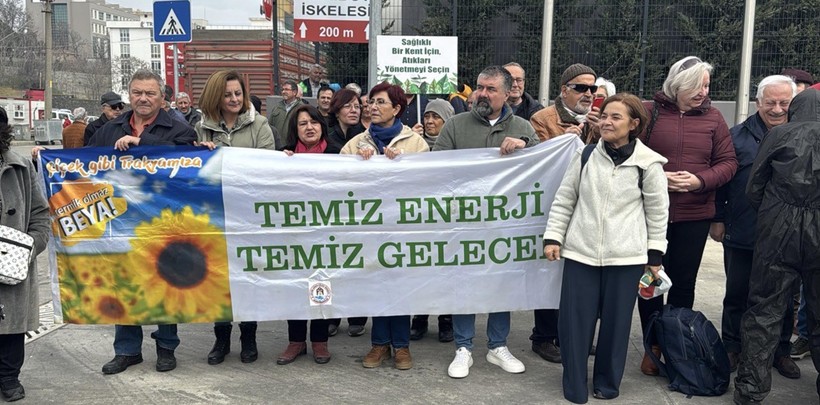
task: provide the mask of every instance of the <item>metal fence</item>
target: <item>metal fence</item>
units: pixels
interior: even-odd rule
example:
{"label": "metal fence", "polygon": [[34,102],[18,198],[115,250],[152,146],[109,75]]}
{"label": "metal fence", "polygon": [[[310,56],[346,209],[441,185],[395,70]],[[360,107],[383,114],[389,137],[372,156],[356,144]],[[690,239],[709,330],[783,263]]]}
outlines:
{"label": "metal fence", "polygon": [[[711,96],[715,100],[734,100],[737,95],[744,1],[730,0],[625,1],[611,0],[555,1],[555,15],[553,21],[550,98],[556,98],[560,73],[571,63],[585,63],[616,84],[619,91],[629,91],[646,98],[659,89],[672,62],[688,55],[696,55],[714,65]],[[382,0],[384,33],[391,35],[455,35],[459,37],[459,79],[473,85],[479,71],[489,65],[516,61],[525,68],[527,76],[527,92],[537,98],[544,8],[545,2],[540,0]],[[814,74],[820,74],[820,21],[817,17],[820,0],[780,1],[757,1],[752,72],[752,96],[755,90],[754,86],[763,76],[780,73],[783,68],[800,68]],[[324,43],[320,45],[321,55],[326,58],[329,80],[340,83],[357,82],[367,89],[367,44]]]}

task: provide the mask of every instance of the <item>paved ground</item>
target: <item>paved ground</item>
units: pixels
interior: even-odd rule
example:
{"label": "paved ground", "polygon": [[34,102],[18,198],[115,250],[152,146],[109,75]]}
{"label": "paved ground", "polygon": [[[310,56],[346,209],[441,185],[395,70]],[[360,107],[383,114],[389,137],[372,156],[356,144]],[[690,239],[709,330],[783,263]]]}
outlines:
{"label": "paved ground", "polygon": [[[370,347],[367,335],[353,339],[343,332],[329,340],[333,358],[329,364],[317,365],[306,355],[289,365],[279,367],[274,360],[286,344],[286,322],[266,322],[259,325],[260,358],[254,364],[242,364],[238,357],[238,329],[233,336],[234,351],[221,366],[209,366],[205,359],[213,341],[211,325],[193,324],[180,326],[181,346],[177,349],[178,369],[164,374],[154,372],[155,352],[153,342],[148,338],[143,347],[145,362],[117,375],[104,376],[99,368],[112,357],[113,327],[66,325],[38,337],[27,344],[27,359],[23,369],[22,380],[27,389],[27,402],[34,404],[178,403],[193,404],[266,403],[525,403],[564,404],[561,388],[561,366],[545,362],[531,351],[528,337],[532,322],[532,313],[520,312],[513,315],[509,348],[526,364],[525,374],[511,375],[484,361],[486,350],[479,343],[474,353],[475,363],[468,378],[461,380],[450,379],[445,372],[455,350],[452,344],[443,344],[434,339],[435,329],[426,339],[410,344],[416,366],[408,371],[398,371],[389,365],[369,370],[361,367],[361,359]],[[687,397],[666,388],[664,379],[643,376],[638,369],[642,354],[637,310],[634,319],[626,371],[619,398],[608,402],[612,404],[730,404],[732,391],[718,398]],[[696,307],[718,324],[723,291],[722,256],[720,245],[709,241],[698,284]],[[772,393],[767,402],[774,404],[812,404],[818,402],[814,383],[817,375],[808,359],[798,362],[804,373],[800,380],[788,380],[774,372]],[[44,281],[41,287],[42,302],[48,302],[50,288]],[[487,317],[480,317],[478,331],[483,330]],[[479,332],[476,342],[484,341],[486,334]],[[44,265],[46,260],[42,255],[38,260]],[[146,327],[146,335],[154,328]]]}
{"label": "paved ground", "polygon": [[[258,339],[261,358],[253,364],[242,364],[238,357],[238,329],[233,336],[234,351],[221,366],[209,366],[205,359],[213,341],[211,326],[203,324],[180,325],[179,333],[183,343],[177,350],[178,368],[165,374],[154,372],[155,352],[153,341],[147,339],[143,347],[145,362],[117,375],[105,376],[99,370],[112,357],[113,326],[45,325],[27,345],[27,357],[21,378],[28,392],[24,403],[37,404],[137,404],[162,403],[207,404],[260,403],[314,404],[319,403],[421,403],[461,404],[516,403],[563,404],[560,365],[546,362],[532,352],[528,338],[532,324],[531,312],[513,313],[509,348],[527,367],[525,374],[511,375],[484,361],[486,316],[478,316],[475,361],[470,376],[462,380],[451,380],[445,372],[454,353],[453,343],[441,344],[435,338],[435,328],[426,339],[410,344],[415,363],[412,370],[399,371],[389,365],[369,370],[361,367],[361,359],[370,347],[368,335],[353,339],[345,334],[346,327],[329,341],[333,359],[327,365],[317,365],[306,355],[289,365],[279,367],[274,360],[287,344],[287,327],[285,321],[260,323]],[[686,397],[679,393],[668,391],[664,378],[643,376],[638,368],[643,353],[638,317],[635,310],[625,375],[621,387],[621,396],[608,404],[730,404],[733,390],[718,398]],[[696,307],[719,327],[724,284],[721,245],[709,241],[697,285]],[[800,405],[818,403],[815,388],[816,373],[808,358],[798,362],[804,374],[800,380],[788,380],[773,372],[773,390],[766,403]],[[47,303],[50,298],[45,254],[38,258],[41,271],[41,303]],[[13,149],[26,154],[31,145],[16,145]],[[154,328],[145,327],[146,335]]]}

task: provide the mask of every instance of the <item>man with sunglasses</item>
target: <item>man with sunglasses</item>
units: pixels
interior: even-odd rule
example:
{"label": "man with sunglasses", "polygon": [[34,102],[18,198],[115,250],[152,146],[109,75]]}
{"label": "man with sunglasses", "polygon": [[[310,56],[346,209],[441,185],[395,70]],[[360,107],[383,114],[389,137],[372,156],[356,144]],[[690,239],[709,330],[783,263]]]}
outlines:
{"label": "man with sunglasses", "polygon": [[597,125],[600,110],[592,105],[598,87],[595,83],[597,76],[594,70],[587,66],[579,63],[572,65],[565,70],[561,76],[561,93],[552,106],[543,109],[532,116],[530,121],[539,137],[543,141],[567,133],[574,133],[587,143],[597,139],[598,130]]}
{"label": "man with sunglasses", "polygon": [[101,96],[102,114],[99,118],[88,124],[84,132],[83,146],[88,146],[91,139],[98,129],[99,129],[107,122],[115,119],[121,115],[125,109],[125,105],[118,94],[112,91],[109,91]]}

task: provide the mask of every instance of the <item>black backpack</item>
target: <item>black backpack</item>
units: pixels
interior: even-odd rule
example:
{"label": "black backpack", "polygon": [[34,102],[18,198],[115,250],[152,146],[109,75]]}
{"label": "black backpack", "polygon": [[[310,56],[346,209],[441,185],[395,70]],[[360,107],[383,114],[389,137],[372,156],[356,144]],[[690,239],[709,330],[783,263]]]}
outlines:
{"label": "black backpack", "polygon": [[[647,354],[658,368],[661,374],[669,379],[669,389],[681,392],[690,396],[719,396],[727,391],[730,380],[730,365],[728,357],[719,334],[714,326],[701,312],[665,305],[661,312],[655,312],[650,318],[645,331],[644,346]],[[659,345],[663,351],[664,363],[651,352],[651,345]]]}

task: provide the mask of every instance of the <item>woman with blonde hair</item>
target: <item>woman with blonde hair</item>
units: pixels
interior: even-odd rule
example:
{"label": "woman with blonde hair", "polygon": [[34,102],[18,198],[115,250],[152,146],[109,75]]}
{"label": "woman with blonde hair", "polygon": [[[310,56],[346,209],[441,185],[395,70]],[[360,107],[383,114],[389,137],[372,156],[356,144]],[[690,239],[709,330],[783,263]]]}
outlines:
{"label": "woman with blonde hair", "polygon": [[[222,70],[214,73],[208,78],[199,101],[202,117],[195,127],[199,144],[210,148],[227,146],[266,149],[274,149],[275,145],[272,131],[265,118],[254,109],[244,80],[238,72],[233,70]],[[231,322],[218,322],[213,326],[216,340],[208,356],[208,364],[214,365],[222,363],[226,355],[230,353],[230,338],[232,327]],[[240,339],[241,345],[240,359],[244,364],[257,360],[256,334],[257,322],[240,322],[241,335]]]}

